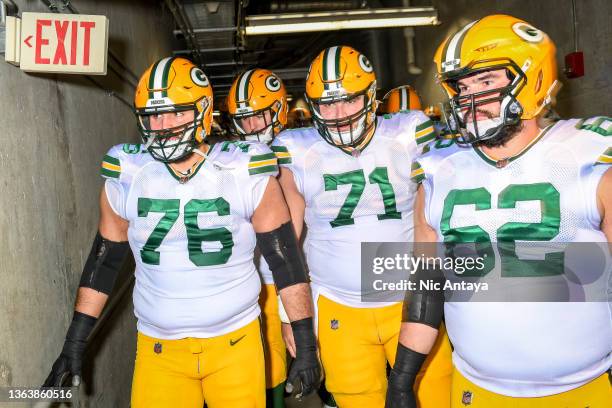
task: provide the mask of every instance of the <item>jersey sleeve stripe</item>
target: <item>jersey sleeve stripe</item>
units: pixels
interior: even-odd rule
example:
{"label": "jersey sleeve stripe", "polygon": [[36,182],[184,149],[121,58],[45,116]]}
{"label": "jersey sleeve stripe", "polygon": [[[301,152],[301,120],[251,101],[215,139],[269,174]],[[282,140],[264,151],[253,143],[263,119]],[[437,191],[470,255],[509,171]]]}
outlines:
{"label": "jersey sleeve stripe", "polygon": [[250,170],[251,169],[258,168],[266,166],[275,166],[277,165],[277,161],[276,157],[272,157],[274,158],[267,160],[263,160],[255,162],[250,162],[248,166]]}
{"label": "jersey sleeve stripe", "polygon": [[115,165],[120,166],[120,162],[119,159],[116,158],[108,155],[105,155],[103,159],[103,162],[107,162]]}
{"label": "jersey sleeve stripe", "polygon": [[121,171],[121,167],[119,159],[108,155],[105,155],[102,162],[100,172],[103,177],[117,178],[120,176]]}
{"label": "jersey sleeve stripe", "polygon": [[595,164],[601,164],[608,165],[612,164],[612,147],[609,147],[597,160]]}
{"label": "jersey sleeve stripe", "polygon": [[418,162],[413,162],[411,168],[411,173],[410,177],[413,182],[417,183],[421,183],[424,178],[425,178],[424,171]]}
{"label": "jersey sleeve stripe", "polygon": [[430,132],[421,136],[417,137],[416,140],[417,144],[421,144],[426,143],[436,138],[436,134],[434,129],[432,127]]}
{"label": "jersey sleeve stripe", "polygon": [[272,151],[274,152],[278,160],[278,164],[281,165],[287,165],[292,163],[292,159],[291,155],[286,146],[271,146]]}
{"label": "jersey sleeve stripe", "polygon": [[415,131],[418,133],[423,130],[432,127],[433,129],[433,124],[431,120],[428,120],[416,126]]}
{"label": "jersey sleeve stripe", "polygon": [[102,167],[100,173],[103,177],[114,178],[119,178],[120,174],[120,172],[118,172],[106,169],[107,168]]}
{"label": "jersey sleeve stripe", "polygon": [[276,157],[274,153],[268,153],[264,154],[258,155],[253,155],[250,159],[250,163],[273,159],[274,159],[275,161]]}
{"label": "jersey sleeve stripe", "polygon": [[278,171],[278,167],[275,165],[268,165],[266,166],[254,168],[249,168],[249,175],[254,175],[266,173],[270,173],[270,175],[275,175]]}
{"label": "jersey sleeve stripe", "polygon": [[103,168],[110,171],[120,172],[121,171],[121,167],[119,165],[115,165],[107,162],[103,162],[102,165]]}
{"label": "jersey sleeve stripe", "polygon": [[417,139],[426,135],[434,131],[434,127],[432,124],[431,126],[415,132],[415,136]]}

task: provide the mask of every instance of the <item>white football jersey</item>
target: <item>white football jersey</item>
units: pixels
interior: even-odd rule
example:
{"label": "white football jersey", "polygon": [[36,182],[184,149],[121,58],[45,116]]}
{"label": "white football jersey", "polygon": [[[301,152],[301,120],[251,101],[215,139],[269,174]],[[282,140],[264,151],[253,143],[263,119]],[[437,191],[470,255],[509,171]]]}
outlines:
{"label": "white football jersey", "polygon": [[268,147],[260,143],[244,142],[222,142],[211,147],[206,158],[186,183],[181,184],[165,163],[154,160],[150,154],[139,145],[118,145],[110,149],[102,164],[102,175],[107,179],[105,187],[108,200],[114,211],[129,222],[128,238],[136,263],[136,280],[133,297],[139,331],[149,336],[167,339],[191,337],[207,338],[233,331],[247,324],[259,315],[258,297],[260,292],[260,280],[253,262],[253,254],[256,241],[253,227],[250,220],[263,195],[270,176],[277,176],[277,160]]}
{"label": "white football jersey", "polygon": [[304,128],[282,131],[273,143],[272,148],[279,160],[279,164],[291,170],[297,187],[306,201],[305,220],[307,228],[304,250],[309,270],[313,292],[321,293],[337,302],[355,307],[379,307],[392,302],[361,302],[361,242],[411,242],[413,235],[412,211],[416,185],[410,179],[410,165],[422,148],[436,137],[432,122],[420,111],[410,111],[377,117],[377,126],[371,141],[359,155],[352,155],[325,142],[315,128]]}
{"label": "white football jersey", "polygon": [[[572,242],[607,242],[599,227],[601,221],[596,202],[596,189],[602,176],[612,161],[612,118],[594,118],[586,120],[563,120],[542,131],[538,137],[518,155],[502,162],[493,161],[477,148],[456,146],[452,140],[433,142],[430,150],[413,164],[413,179],[423,184],[426,197],[426,217],[430,225],[436,229],[439,240],[447,242],[475,242],[520,241],[516,248],[538,241],[550,242],[552,246]],[[454,348],[453,363],[462,374],[477,385],[497,393],[517,397],[535,397],[556,394],[578,387],[604,373],[612,363],[612,311],[610,302],[446,302],[445,307],[446,328]],[[492,245],[495,257],[488,276],[500,276],[512,291],[512,278],[521,275],[512,272],[512,268],[526,263],[507,263],[502,267],[497,245]],[[526,269],[520,266],[514,270],[531,271],[534,286],[545,271],[542,264]],[[512,257],[527,259],[517,251]],[[610,261],[608,254],[602,256],[609,267]],[[574,271],[589,273],[578,265]],[[611,283],[609,277],[602,281]],[[565,262],[573,262],[565,256]]]}

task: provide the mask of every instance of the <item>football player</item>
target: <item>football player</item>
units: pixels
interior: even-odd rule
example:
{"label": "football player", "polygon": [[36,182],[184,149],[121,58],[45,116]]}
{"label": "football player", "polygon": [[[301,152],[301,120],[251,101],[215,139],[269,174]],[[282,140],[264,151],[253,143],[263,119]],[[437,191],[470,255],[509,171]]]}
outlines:
{"label": "football player", "polygon": [[[376,75],[367,57],[349,46],[335,46],[323,50],[311,64],[306,81],[306,94],[311,111],[314,127],[282,131],[271,147],[278,156],[281,172],[280,181],[299,237],[306,222],[307,232],[304,245],[317,312],[319,341],[327,388],[333,395],[339,407],[383,407],[387,385],[386,366],[394,361],[401,318],[401,302],[368,302],[362,300],[360,255],[362,241],[393,241],[404,242],[412,240],[412,208],[416,186],[409,180],[410,170],[406,164],[414,159],[425,144],[436,137],[431,122],[419,110],[376,117]],[[447,339],[441,338],[417,392],[424,402],[439,407],[447,406],[450,392],[450,347]]]}
{"label": "football player", "polygon": [[410,110],[422,110],[421,101],[419,96],[414,88],[408,85],[403,85],[390,90],[383,98],[380,110],[381,113],[395,113]]}
{"label": "football player", "polygon": [[226,101],[234,134],[247,141],[258,141],[269,145],[277,134],[286,126],[288,113],[287,93],[281,79],[269,70],[257,68],[245,71],[236,77],[231,87]]}
{"label": "football player", "polygon": [[[280,78],[270,71],[258,68],[247,70],[236,77],[229,91],[227,99],[228,110],[234,134],[243,140],[256,140],[269,145],[277,134],[286,126],[288,109],[286,90]],[[259,303],[262,310],[262,318],[266,364],[266,380],[267,406],[277,408],[284,407],[284,382],[286,378],[286,356],[285,345],[282,338],[277,296],[272,273],[266,261],[259,256],[255,260],[264,285]]]}
{"label": "football player", "polygon": [[[442,43],[435,54],[438,76],[450,102],[449,126],[461,136],[455,141],[440,141],[413,165],[413,178],[419,185],[415,207],[415,239],[420,242],[489,243],[492,250],[487,273],[504,275],[505,285],[512,285],[513,276],[527,276],[534,285],[543,276],[552,273],[545,261],[521,259],[506,248],[517,241],[561,243],[574,242],[612,242],[612,150],[612,118],[601,117],[557,121],[545,128],[538,128],[538,119],[552,99],[558,86],[554,43],[545,33],[525,21],[506,15],[492,15],[470,23]],[[441,293],[433,292],[413,295],[401,332],[396,361],[389,379],[387,407],[416,407],[414,396],[406,392],[435,340],[442,313],[454,348],[451,407],[605,407],[612,401],[612,390],[607,374],[612,362],[612,324],[609,302],[495,302],[445,302]]]}
{"label": "football player", "polygon": [[74,385],[80,382],[82,359],[87,339],[111,291],[122,261],[131,249],[136,263],[136,280],[133,297],[138,326],[137,352],[132,389],[131,407],[160,407],[179,406],[201,408],[205,402],[210,407],[265,407],[264,353],[260,336],[258,299],[260,292],[260,281],[252,258],[256,242],[268,262],[293,327],[299,334],[296,361],[289,375],[304,395],[315,390],[320,376],[306,274],[278,181],[276,159],[268,147],[259,143],[220,143],[211,147],[204,142],[212,123],[212,89],[204,72],[188,60],[181,58],[163,58],[149,67],[140,79],[135,94],[135,109],[144,144],[125,144],[112,147],[104,158],[101,171],[106,181],[99,200],[101,207],[99,229],[84,269],[77,297],[75,311],[62,352],[53,365],[44,386],[61,386],[71,377]]}

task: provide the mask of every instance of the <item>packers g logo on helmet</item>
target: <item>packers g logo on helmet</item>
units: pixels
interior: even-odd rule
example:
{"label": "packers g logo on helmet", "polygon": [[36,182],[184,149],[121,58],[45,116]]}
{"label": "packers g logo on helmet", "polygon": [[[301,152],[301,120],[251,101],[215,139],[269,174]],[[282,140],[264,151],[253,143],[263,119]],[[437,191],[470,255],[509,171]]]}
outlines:
{"label": "packers g logo on helmet", "polygon": [[[323,50],[311,64],[306,81],[306,98],[311,110],[313,124],[325,141],[336,147],[345,148],[356,148],[374,134],[375,114],[377,103],[375,96],[376,90],[376,78],[373,67],[367,58],[356,50],[347,46],[335,46]],[[363,106],[356,112],[345,117],[327,118],[321,113],[321,109],[328,105],[339,102],[354,103],[359,103]]]}
{"label": "packers g logo on helmet", "polygon": [[197,67],[193,67],[191,70],[190,75],[193,82],[197,85],[202,87],[206,87],[209,86],[209,80],[201,69]]}
{"label": "packers g logo on helmet", "polygon": [[365,55],[361,54],[359,57],[359,62],[360,66],[365,72],[369,73],[373,72],[373,68],[370,62]]}
{"label": "packers g logo on helmet", "polygon": [[[227,104],[233,130],[235,134],[244,140],[254,140],[266,143],[271,143],[275,135],[283,129],[287,122],[288,107],[286,90],[280,79],[270,71],[258,68],[245,71],[236,77],[229,91],[227,99]],[[251,117],[257,117],[262,119],[263,125],[258,129],[246,129],[247,123]]]}
{"label": "packers g logo on helmet", "polygon": [[271,91],[274,92],[278,91],[281,87],[281,83],[279,79],[274,75],[270,75],[266,78],[265,82],[266,88]]}
{"label": "packers g logo on helmet", "polygon": [[[136,89],[134,103],[140,132],[147,150],[157,160],[165,162],[172,162],[185,157],[193,151],[210,133],[212,123],[213,103],[212,90],[208,79],[202,70],[186,59],[169,57],[160,60],[151,65],[145,72],[140,79]],[[173,112],[189,112],[193,112],[193,122],[171,128],[161,129],[152,129],[150,122],[152,115]]]}
{"label": "packers g logo on helmet", "polygon": [[[555,55],[556,49],[554,44],[546,34],[526,22],[508,15],[492,15],[468,24],[441,44],[436,52],[434,59],[437,67],[438,77],[449,98],[449,112],[448,123],[452,131],[461,135],[457,142],[469,143],[496,138],[505,127],[518,124],[522,120],[535,119],[550,102],[559,88]],[[461,96],[456,84],[459,79],[481,72],[504,69],[511,83],[504,87]],[[488,124],[479,130],[478,119],[468,125],[465,113],[475,110],[479,105],[499,100],[501,109],[499,118],[490,119]]]}
{"label": "packers g logo on helmet", "polygon": [[512,27],[513,31],[520,37],[525,40],[529,42],[537,43],[543,40],[545,35],[543,32],[528,24],[523,22],[517,22]]}

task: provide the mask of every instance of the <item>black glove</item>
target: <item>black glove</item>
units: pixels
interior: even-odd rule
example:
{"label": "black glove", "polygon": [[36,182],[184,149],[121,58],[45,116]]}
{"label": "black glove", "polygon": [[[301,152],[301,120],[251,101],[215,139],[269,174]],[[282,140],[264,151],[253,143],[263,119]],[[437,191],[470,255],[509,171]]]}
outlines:
{"label": "black glove", "polygon": [[421,367],[427,356],[426,354],[419,353],[398,343],[398,347],[394,366],[390,373],[388,380],[388,386],[385,404],[385,408],[417,408],[416,398],[413,390],[413,386],[417,375]]}
{"label": "black glove", "polygon": [[316,342],[313,329],[313,318],[306,318],[297,321],[291,322],[296,348],[296,357],[291,366],[288,375],[288,381],[299,391],[295,397],[299,399],[314,392],[319,387],[321,379],[321,370],[317,353]]}
{"label": "black glove", "polygon": [[[81,381],[81,371],[83,354],[86,347],[88,337],[96,323],[97,319],[89,315],[75,311],[72,321],[67,333],[65,342],[61,353],[53,365],[50,373],[44,383],[43,387],[79,386]],[[70,377],[72,377],[71,383],[67,383]]]}

